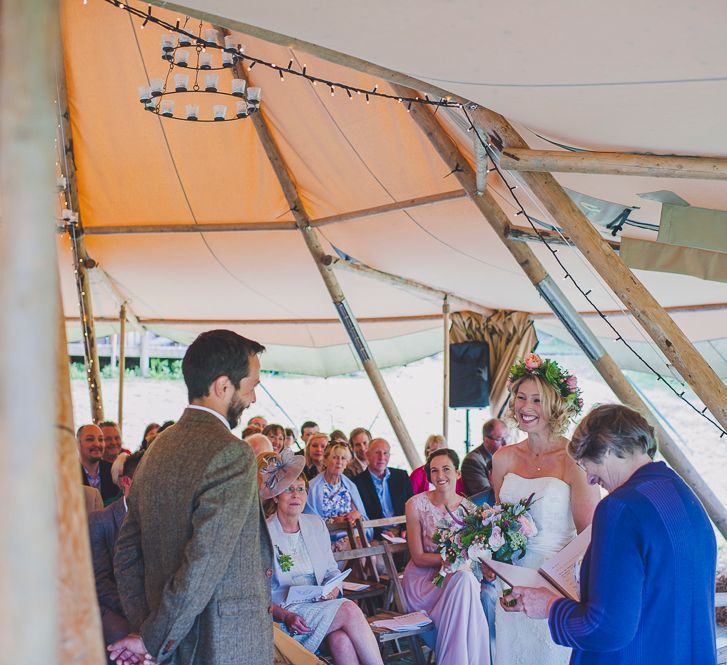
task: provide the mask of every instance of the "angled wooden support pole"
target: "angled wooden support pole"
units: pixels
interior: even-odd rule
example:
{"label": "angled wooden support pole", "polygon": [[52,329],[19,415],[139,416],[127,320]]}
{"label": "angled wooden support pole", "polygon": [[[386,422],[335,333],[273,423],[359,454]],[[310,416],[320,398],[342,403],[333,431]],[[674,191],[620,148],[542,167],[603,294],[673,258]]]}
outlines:
{"label": "angled wooden support pole", "polygon": [[[727,511],[678,446],[628,381],[621,370],[548,274],[541,262],[526,243],[513,241],[507,234],[509,223],[508,216],[488,190],[482,197],[477,194],[476,177],[465,156],[448,136],[432,114],[426,109],[412,108],[411,115],[447,165],[452,168],[458,163],[461,169],[454,174],[479,210],[495,231],[536,288],[550,306],[599,373],[621,401],[642,413],[657,430],[661,453],[673,467],[692,487],[720,532],[727,537]],[[395,86],[401,96],[411,94],[407,88]]]}
{"label": "angled wooden support pole", "polygon": [[450,380],[450,327],[451,323],[450,314],[450,304],[446,295],[442,302],[443,322],[443,403],[442,434],[448,442],[449,407],[450,403],[450,392],[449,388]]}
{"label": "angled wooden support pole", "polygon": [[[535,196],[570,237],[580,251],[639,322],[679,373],[692,388],[723,428],[727,429],[727,388],[714,371],[664,309],[609,246],[553,177],[545,173],[522,172],[521,177]],[[502,149],[527,148],[527,144],[505,118],[485,108],[479,107],[469,112],[479,126],[497,143],[502,143]]]}
{"label": "angled wooden support pole", "polygon": [[549,172],[565,172],[591,174],[632,175],[658,177],[721,180],[727,180],[727,159],[704,157],[584,151],[546,150],[535,150],[524,148],[508,147],[503,150],[500,159],[500,166],[504,169],[512,171]]}
{"label": "angled wooden support pole", "polygon": [[121,306],[119,316],[119,361],[118,405],[117,421],[120,433],[123,433],[123,404],[125,376],[125,357],[126,335],[127,306],[125,302]]}
{"label": "angled wooden support pole", "polygon": [[[393,399],[346,299],[334,271],[324,263],[325,253],[314,228],[310,224],[310,219],[300,198],[293,178],[268,128],[262,112],[258,112],[250,115],[257,133],[280,184],[306,245],[314,260],[342,323],[396,434],[405,455],[412,468],[420,466],[422,462],[418,451],[415,447]],[[236,65],[236,75],[240,78],[246,78],[245,73],[240,65]]]}
{"label": "angled wooden support pole", "polygon": [[330,266],[356,274],[362,275],[389,285],[397,287],[415,294],[429,301],[440,303],[445,298],[451,304],[488,316],[492,315],[496,311],[472,300],[465,299],[445,291],[414,280],[380,270],[359,262],[348,261],[327,254],[323,260],[325,265]]}

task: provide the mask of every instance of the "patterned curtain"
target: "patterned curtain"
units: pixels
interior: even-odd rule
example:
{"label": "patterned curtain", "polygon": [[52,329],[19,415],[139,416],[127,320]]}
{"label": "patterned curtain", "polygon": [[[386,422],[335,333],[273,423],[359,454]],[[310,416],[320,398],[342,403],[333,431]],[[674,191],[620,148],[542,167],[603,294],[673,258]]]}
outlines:
{"label": "patterned curtain", "polygon": [[490,404],[493,415],[501,415],[508,398],[506,386],[509,369],[515,361],[533,351],[538,341],[533,323],[526,312],[499,310],[488,317],[472,312],[456,312],[451,315],[451,328],[450,335],[451,343],[458,343],[470,341],[485,341],[489,347]]}

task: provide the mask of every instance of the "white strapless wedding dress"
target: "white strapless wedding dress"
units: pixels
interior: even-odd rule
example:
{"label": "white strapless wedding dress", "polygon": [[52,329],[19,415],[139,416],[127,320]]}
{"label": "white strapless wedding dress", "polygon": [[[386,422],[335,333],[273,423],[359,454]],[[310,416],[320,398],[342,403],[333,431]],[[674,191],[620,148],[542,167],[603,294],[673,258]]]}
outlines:
{"label": "white strapless wedding dress", "polygon": [[[515,503],[535,492],[536,502],[529,508],[539,533],[529,541],[526,554],[517,564],[537,569],[546,560],[563,548],[576,534],[571,508],[571,493],[569,484],[555,477],[526,478],[509,472],[505,477],[500,492],[500,501]],[[497,603],[496,611],[496,652],[495,665],[565,665],[569,662],[571,650],[554,644],[551,639],[547,620],[532,620],[522,613],[507,613]]]}

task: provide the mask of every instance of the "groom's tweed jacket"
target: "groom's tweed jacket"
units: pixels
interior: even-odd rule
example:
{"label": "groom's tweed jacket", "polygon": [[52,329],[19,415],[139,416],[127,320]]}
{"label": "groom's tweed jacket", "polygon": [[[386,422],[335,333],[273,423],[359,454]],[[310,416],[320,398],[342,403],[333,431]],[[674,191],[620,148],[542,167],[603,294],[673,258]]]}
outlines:
{"label": "groom's tweed jacket", "polygon": [[150,447],[138,467],[128,499],[128,514],[119,534],[114,561],[115,571],[122,604],[133,630],[139,631],[149,652],[161,662],[177,665],[269,665],[273,662],[272,623],[268,610],[271,601],[270,580],[266,573],[272,565],[272,549],[258,495],[255,458],[249,446],[232,434],[214,414],[188,408],[177,424],[160,434]]}

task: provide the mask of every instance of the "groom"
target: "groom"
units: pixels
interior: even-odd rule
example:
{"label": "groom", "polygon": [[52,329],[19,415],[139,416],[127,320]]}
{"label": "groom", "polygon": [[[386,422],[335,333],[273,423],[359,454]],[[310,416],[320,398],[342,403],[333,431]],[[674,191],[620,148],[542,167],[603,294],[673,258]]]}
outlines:
{"label": "groom", "polygon": [[267,576],[272,562],[272,549],[258,495],[255,458],[251,449],[232,433],[244,409],[255,401],[255,388],[259,382],[261,345],[226,329],[202,333],[188,349],[181,364],[190,402],[179,421],[157,437],[139,465],[128,500],[128,512],[117,542],[114,565],[122,606],[135,633],[109,646],[112,659],[125,663],[155,660],[174,665],[221,665],[229,663],[268,665],[273,661],[270,583]]}

